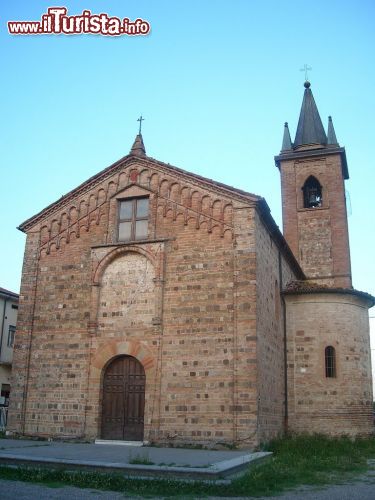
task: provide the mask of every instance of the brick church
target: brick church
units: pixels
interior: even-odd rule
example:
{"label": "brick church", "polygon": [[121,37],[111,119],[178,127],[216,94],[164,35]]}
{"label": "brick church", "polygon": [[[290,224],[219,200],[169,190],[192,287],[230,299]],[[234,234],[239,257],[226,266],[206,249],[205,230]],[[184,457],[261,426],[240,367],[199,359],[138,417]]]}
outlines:
{"label": "brick church", "polygon": [[8,431],[15,434],[58,438],[97,439],[180,444],[185,443],[255,445],[287,430],[357,435],[372,433],[372,388],[368,312],[375,298],[352,287],[344,182],[349,176],[345,150],[337,141],[331,117],[326,134],[309,83],[305,82],[304,96],[294,142],[285,123],[282,151],[274,158],[281,175],[283,235],[276,224],[263,197],[216,182],[148,157],[139,132],[129,154],[94,176],[22,224],[19,229],[27,234],[16,338]]}

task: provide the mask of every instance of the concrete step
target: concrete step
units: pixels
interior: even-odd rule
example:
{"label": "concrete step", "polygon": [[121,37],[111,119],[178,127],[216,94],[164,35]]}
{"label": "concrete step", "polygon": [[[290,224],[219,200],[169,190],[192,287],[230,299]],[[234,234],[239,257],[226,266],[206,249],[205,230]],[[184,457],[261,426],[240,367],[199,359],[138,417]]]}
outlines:
{"label": "concrete step", "polygon": [[113,440],[96,439],[94,444],[114,445],[127,446],[131,446],[140,447],[148,444],[141,441],[131,441]]}

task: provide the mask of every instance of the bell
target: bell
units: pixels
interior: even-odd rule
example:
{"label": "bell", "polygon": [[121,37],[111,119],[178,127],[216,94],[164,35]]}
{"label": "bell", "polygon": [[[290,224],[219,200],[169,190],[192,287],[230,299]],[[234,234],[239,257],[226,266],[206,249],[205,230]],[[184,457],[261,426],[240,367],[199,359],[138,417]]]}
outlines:
{"label": "bell", "polygon": [[311,207],[319,205],[319,202],[318,197],[316,193],[310,193],[309,200],[309,206],[311,206]]}

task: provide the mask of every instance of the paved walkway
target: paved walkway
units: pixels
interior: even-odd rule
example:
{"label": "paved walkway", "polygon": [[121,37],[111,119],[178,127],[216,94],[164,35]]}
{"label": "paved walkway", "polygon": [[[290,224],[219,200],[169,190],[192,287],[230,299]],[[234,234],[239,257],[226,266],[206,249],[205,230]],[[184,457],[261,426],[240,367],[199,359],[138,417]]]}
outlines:
{"label": "paved walkway", "polygon": [[251,462],[267,457],[270,453],[251,453],[244,451],[218,451],[189,449],[125,446],[109,444],[98,444],[68,443],[28,440],[8,439],[0,439],[0,463],[38,465],[51,465],[68,468],[81,468],[94,470],[123,472],[128,475],[139,476],[165,477],[218,480],[246,469]]}

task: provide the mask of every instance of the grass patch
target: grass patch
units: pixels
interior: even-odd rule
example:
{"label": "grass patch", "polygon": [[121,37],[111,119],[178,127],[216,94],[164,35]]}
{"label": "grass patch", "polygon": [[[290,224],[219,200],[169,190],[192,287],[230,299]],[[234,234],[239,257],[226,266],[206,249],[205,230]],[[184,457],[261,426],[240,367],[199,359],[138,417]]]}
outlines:
{"label": "grass patch", "polygon": [[85,488],[92,488],[110,491],[118,491],[129,495],[152,496],[231,496],[251,496],[271,495],[299,485],[319,485],[337,482],[367,470],[367,460],[375,457],[375,438],[352,440],[345,438],[335,439],[318,435],[314,436],[294,436],[275,440],[262,449],[274,451],[274,456],[266,462],[250,469],[245,475],[228,485],[218,485],[200,482],[186,483],[168,479],[158,480],[144,480],[125,478],[120,474],[104,474],[79,471],[73,472],[49,469],[0,467],[0,478],[34,482],[46,484],[67,484]]}
{"label": "grass patch", "polygon": [[134,456],[133,456],[131,452],[130,455],[129,464],[144,465],[154,465],[156,464],[149,459],[149,455],[146,453],[139,453]]}
{"label": "grass patch", "polygon": [[330,438],[321,435],[309,436],[298,435],[275,440],[265,447],[266,451],[271,451],[275,454],[268,463],[252,469],[235,483],[236,494],[245,494],[249,491],[254,495],[268,495],[281,492],[300,485],[320,485],[338,482],[368,470],[367,459],[375,457],[375,438],[352,440],[348,438]]}
{"label": "grass patch", "polygon": [[151,461],[148,457],[136,457],[129,460],[129,464],[148,465],[155,465],[155,463]]}

